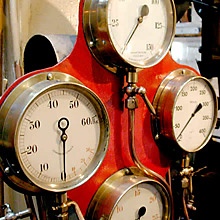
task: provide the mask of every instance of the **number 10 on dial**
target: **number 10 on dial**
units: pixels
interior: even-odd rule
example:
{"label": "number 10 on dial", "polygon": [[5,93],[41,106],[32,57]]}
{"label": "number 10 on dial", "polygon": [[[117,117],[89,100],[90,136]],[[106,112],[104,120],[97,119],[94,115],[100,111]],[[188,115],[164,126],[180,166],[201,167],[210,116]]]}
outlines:
{"label": "number 10 on dial", "polygon": [[98,168],[104,158],[107,149],[109,136],[109,119],[105,107],[97,95],[86,87],[78,83],[68,82],[58,82],[54,80],[46,82],[40,82],[35,85],[36,91],[32,97],[28,91],[19,96],[13,104],[8,112],[7,117],[11,117],[16,105],[20,105],[25,103],[25,105],[19,108],[14,116],[17,125],[9,129],[9,133],[14,133],[15,135],[12,145],[15,149],[18,160],[22,170],[29,180],[39,187],[46,190],[53,191],[66,191],[80,185],[91,177]]}

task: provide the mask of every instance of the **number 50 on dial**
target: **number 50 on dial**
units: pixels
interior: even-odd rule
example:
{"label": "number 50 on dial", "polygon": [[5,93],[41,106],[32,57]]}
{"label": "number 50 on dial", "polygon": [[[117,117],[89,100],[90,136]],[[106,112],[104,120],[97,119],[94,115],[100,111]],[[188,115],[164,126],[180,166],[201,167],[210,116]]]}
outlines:
{"label": "number 50 on dial", "polygon": [[[15,100],[15,90],[6,100],[0,111],[4,119],[1,125],[3,144],[9,136],[7,146],[3,146],[3,151],[6,152],[10,149],[14,149],[16,155],[4,154],[6,158],[9,162],[17,165],[31,182],[42,189],[59,192],[68,190],[79,186],[91,177],[99,167],[104,157],[107,150],[109,137],[109,119],[105,107],[95,93],[74,79],[70,81],[61,81],[65,77],[65,73],[53,73],[60,80],[40,80],[43,74],[46,79],[45,73],[38,75],[28,79],[22,84],[33,83],[33,85],[24,91],[19,92],[19,85],[16,92],[21,93]],[[17,173],[17,177],[22,178]],[[24,87],[20,86],[20,89]]]}
{"label": "number 50 on dial", "polygon": [[155,137],[159,144],[163,145],[165,142],[161,141],[164,140],[170,142],[164,145],[169,146],[177,146],[188,152],[194,152],[199,150],[204,147],[206,143],[210,140],[213,131],[217,120],[217,113],[218,109],[217,104],[217,97],[211,83],[206,78],[196,75],[193,71],[186,69],[178,69],[168,75],[161,84],[156,93],[153,103],[157,113],[157,117],[153,119],[154,131]]}

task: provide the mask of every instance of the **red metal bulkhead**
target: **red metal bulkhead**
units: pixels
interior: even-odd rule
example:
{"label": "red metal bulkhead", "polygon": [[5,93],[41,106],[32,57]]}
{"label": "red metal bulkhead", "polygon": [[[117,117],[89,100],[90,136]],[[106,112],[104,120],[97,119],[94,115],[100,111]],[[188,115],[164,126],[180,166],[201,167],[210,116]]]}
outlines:
{"label": "red metal bulkhead", "polygon": [[[102,67],[92,56],[86,44],[83,31],[82,19],[83,1],[80,4],[79,26],[77,40],[74,48],[70,55],[65,60],[53,67],[46,69],[30,73],[18,79],[6,92],[0,101],[0,105],[13,88],[22,81],[27,78],[40,72],[51,71],[60,71],[72,75],[97,94],[104,104],[108,113],[110,121],[110,140],[108,150],[105,158],[99,169],[91,179],[82,185],[68,193],[69,198],[77,202],[83,214],[85,214],[88,206],[94,194],[103,182],[111,175],[122,168],[134,166],[133,162],[130,155],[128,140],[128,117],[127,110],[124,106],[124,96],[122,89],[125,84],[124,77],[113,74]],[[139,97],[139,106],[135,113],[136,117],[135,137],[137,154],[143,164],[161,175],[165,176],[170,166],[170,161],[161,153],[154,140],[151,130],[151,121],[150,114],[142,99]],[[172,71],[176,69],[185,67],[174,62],[169,52],[160,63],[150,68],[145,69],[138,73],[138,86],[146,87],[148,99],[152,102],[155,94],[162,80]]]}

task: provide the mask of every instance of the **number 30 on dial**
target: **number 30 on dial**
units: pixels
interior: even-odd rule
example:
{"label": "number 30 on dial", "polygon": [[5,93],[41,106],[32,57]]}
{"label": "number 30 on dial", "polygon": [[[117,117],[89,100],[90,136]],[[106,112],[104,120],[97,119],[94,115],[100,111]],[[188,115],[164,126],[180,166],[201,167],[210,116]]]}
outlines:
{"label": "number 30 on dial", "polygon": [[[5,140],[9,135],[11,138],[9,144],[11,148],[15,148],[17,163],[28,179],[42,189],[53,191],[66,191],[80,185],[91,177],[98,168],[104,158],[107,149],[109,137],[109,119],[105,107],[95,93],[74,79],[70,81],[61,81],[65,77],[63,73],[53,73],[57,80],[48,80],[40,81],[40,78],[46,74],[44,73],[39,76],[35,76],[26,80],[23,84],[28,83],[33,83],[32,86],[24,91],[13,101],[16,90],[7,98],[0,111],[4,119],[4,123],[1,124],[2,130],[2,139]],[[13,157],[9,156],[8,161],[14,164]],[[7,152],[7,146],[2,149]],[[18,85],[17,92],[20,93]],[[11,119],[12,124],[8,122]],[[8,113],[6,109],[9,109]]]}

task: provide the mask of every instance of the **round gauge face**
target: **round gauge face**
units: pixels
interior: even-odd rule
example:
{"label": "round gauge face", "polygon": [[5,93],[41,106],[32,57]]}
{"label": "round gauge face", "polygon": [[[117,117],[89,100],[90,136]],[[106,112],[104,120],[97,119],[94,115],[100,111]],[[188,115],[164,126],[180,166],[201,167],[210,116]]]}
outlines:
{"label": "round gauge face", "polygon": [[162,185],[151,177],[147,177],[143,171],[136,167],[130,167],[118,171],[108,178],[99,188],[93,197],[88,207],[85,219],[102,219],[103,217],[107,220],[122,220],[126,219],[128,220],[153,219],[164,220],[171,219],[172,202],[171,195],[166,189],[164,185]]}
{"label": "round gauge face", "polygon": [[110,219],[113,220],[123,220],[125,219],[130,220],[139,219],[143,220],[154,219],[163,219],[164,210],[163,209],[163,203],[159,191],[152,185],[144,183],[141,183],[132,188],[124,195],[123,196],[117,204],[113,211],[112,215]]}
{"label": "round gauge face", "polygon": [[53,86],[41,93],[29,104],[19,120],[15,142],[17,154],[22,168],[24,172],[30,180],[43,189],[54,191],[66,191],[67,189],[74,188],[88,179],[95,171],[99,166],[106,152],[106,145],[108,141],[108,136],[105,136],[108,125],[108,121],[107,114],[104,107],[95,95],[85,87],[82,90],[81,86],[75,86],[66,84],[59,86]]}
{"label": "round gauge face", "polygon": [[209,139],[211,135],[215,125],[216,117],[216,108],[217,110],[216,101],[216,97],[210,84],[208,81],[201,77],[196,77],[191,80],[185,84],[176,97],[175,102],[173,108],[173,115],[172,119],[173,129],[174,135],[177,142],[183,149],[189,152],[193,152],[199,150]]}
{"label": "round gauge face", "polygon": [[108,31],[113,45],[118,54],[128,63],[133,66],[143,68],[151,66],[159,62],[166,54],[173,39],[175,26],[175,14],[172,1],[160,0],[140,0],[136,1],[130,0],[111,0],[108,4]]}

